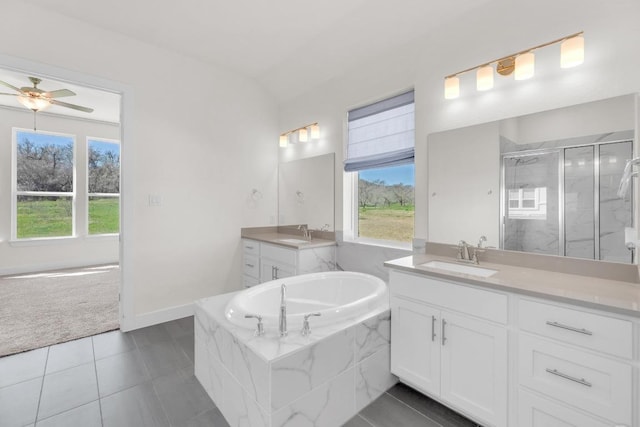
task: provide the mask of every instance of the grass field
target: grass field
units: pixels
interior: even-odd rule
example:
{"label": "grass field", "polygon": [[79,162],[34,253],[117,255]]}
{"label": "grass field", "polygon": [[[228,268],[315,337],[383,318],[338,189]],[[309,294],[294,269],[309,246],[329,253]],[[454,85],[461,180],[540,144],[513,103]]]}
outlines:
{"label": "grass field", "polygon": [[[17,238],[24,238],[53,237],[72,236],[72,203],[70,198],[60,198],[56,200],[34,199],[20,196],[18,201],[17,220]],[[89,202],[89,234],[119,233],[119,198],[92,198]]]}
{"label": "grass field", "polygon": [[360,237],[364,237],[377,239],[398,241],[411,242],[413,237],[414,225],[414,206],[405,206],[393,205],[390,207],[375,207],[359,208],[359,221],[358,228]]}

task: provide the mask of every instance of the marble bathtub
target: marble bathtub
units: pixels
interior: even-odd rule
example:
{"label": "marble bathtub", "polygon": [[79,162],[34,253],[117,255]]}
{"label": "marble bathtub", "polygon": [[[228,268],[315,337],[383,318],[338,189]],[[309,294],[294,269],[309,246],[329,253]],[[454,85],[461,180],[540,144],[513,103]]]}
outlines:
{"label": "marble bathtub", "polygon": [[277,331],[268,329],[263,337],[255,337],[252,330],[232,324],[225,318],[224,309],[237,292],[199,300],[195,305],[195,375],[231,426],[271,427],[282,426],[340,426],[398,381],[390,372],[390,314],[388,303],[358,317],[317,328],[312,327],[311,335],[304,337],[296,330],[290,330],[287,337],[279,338]]}

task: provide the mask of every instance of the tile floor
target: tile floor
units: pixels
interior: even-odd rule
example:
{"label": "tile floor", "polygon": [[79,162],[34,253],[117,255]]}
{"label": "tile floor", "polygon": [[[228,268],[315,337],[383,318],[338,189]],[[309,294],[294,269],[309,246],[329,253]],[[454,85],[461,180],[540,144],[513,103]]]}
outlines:
{"label": "tile floor", "polygon": [[[189,317],[127,333],[115,331],[6,357],[0,358],[0,426],[78,427],[109,426],[125,427],[158,426],[192,427],[207,426],[229,426],[193,375],[194,341],[193,318]],[[346,427],[387,427],[410,426],[445,427],[471,427],[475,424],[424,396],[403,385],[399,384],[380,397],[347,423]]]}

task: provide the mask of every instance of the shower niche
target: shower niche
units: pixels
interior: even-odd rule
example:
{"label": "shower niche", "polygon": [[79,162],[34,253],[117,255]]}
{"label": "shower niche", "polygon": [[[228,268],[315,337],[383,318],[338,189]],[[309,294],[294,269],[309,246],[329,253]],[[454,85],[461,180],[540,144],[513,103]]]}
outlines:
{"label": "shower niche", "polygon": [[633,158],[633,131],[602,134],[526,145],[515,144],[503,137],[501,141],[501,249],[628,263],[633,262],[633,253],[625,246],[624,229],[632,226],[633,210],[632,190],[624,200],[616,195],[626,160]]}

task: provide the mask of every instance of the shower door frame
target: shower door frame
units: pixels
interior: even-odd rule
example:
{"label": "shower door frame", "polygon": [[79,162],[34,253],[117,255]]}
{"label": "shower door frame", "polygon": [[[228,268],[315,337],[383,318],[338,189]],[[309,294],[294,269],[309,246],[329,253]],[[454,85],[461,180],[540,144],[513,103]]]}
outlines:
{"label": "shower door frame", "polygon": [[[594,228],[594,260],[600,260],[600,148],[604,145],[631,142],[631,157],[635,156],[634,138],[625,138],[617,140],[573,145],[542,149],[527,150],[501,153],[500,162],[500,249],[504,250],[505,240],[505,234],[507,208],[506,187],[506,171],[505,158],[518,158],[558,153],[558,219],[559,223],[558,230],[558,256],[566,256],[565,227],[565,153],[566,149],[593,147],[593,180]],[[629,192],[631,201],[631,227],[634,227],[635,219],[633,193],[632,186]],[[632,250],[631,263],[635,263],[636,255]]]}

